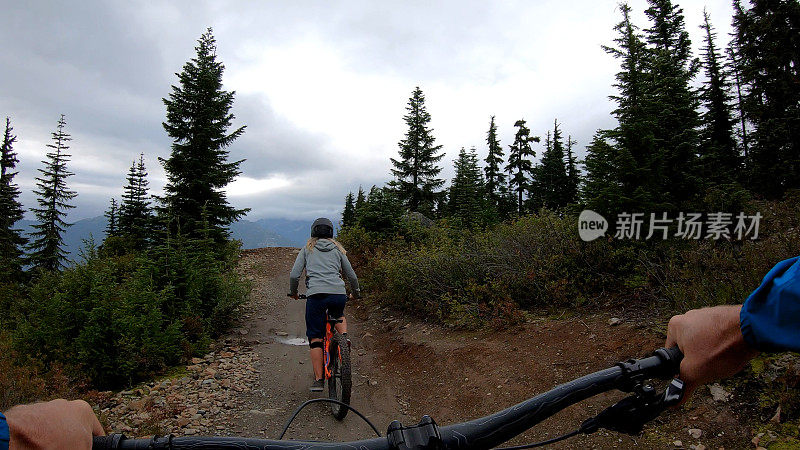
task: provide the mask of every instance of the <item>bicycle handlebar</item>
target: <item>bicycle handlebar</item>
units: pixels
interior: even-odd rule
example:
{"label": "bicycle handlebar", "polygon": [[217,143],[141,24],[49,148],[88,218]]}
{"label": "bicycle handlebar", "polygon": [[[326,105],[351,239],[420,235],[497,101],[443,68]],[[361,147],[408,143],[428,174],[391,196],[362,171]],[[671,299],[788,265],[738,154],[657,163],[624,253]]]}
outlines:
{"label": "bicycle handlebar", "polygon": [[615,389],[635,393],[583,423],[580,431],[588,434],[600,428],[605,428],[630,434],[638,433],[643,425],[657,416],[667,407],[677,404],[682,398],[682,381],[675,379],[661,395],[643,381],[655,378],[668,379],[678,374],[683,354],[676,347],[668,349],[662,348],[649,357],[621,362],[610,368],[593,373],[565,383],[547,392],[488,416],[467,422],[440,427],[426,415],[418,425],[405,427],[396,420],[390,424],[386,437],[347,442],[286,441],[228,437],[156,437],[149,439],[127,439],[121,433],[94,438],[93,449],[170,449],[174,450],[229,449],[259,449],[272,450],[295,449],[325,449],[348,448],[369,450],[434,449],[457,449],[468,450],[489,449],[509,440],[566,407],[598,394]]}

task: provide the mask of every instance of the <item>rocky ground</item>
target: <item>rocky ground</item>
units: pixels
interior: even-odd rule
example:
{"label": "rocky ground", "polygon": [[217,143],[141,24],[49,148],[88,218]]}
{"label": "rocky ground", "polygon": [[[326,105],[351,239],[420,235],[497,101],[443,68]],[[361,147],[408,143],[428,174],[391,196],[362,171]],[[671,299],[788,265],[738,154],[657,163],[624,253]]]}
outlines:
{"label": "rocky ground", "polygon": [[[504,331],[459,332],[412,320],[383,308],[372,306],[367,301],[348,305],[349,334],[353,342],[353,404],[384,432],[390,420],[397,419],[411,425],[425,413],[443,424],[469,420],[509,406],[577,377],[631,357],[643,356],[663,344],[663,335],[631,320],[613,320],[607,315],[566,315],[559,318],[533,318],[521,328]],[[98,411],[110,430],[140,437],[156,434],[193,435],[229,435],[275,438],[297,405],[312,397],[307,389],[311,379],[307,347],[304,343],[303,303],[286,297],[289,270],[298,250],[285,248],[271,248],[245,252],[239,270],[254,281],[254,290],[237,328],[214,344],[210,352],[171,376],[126,391],[99,395]],[[554,448],[690,448],[694,449],[753,448],[768,444],[775,436],[746,427],[748,410],[731,401],[730,388],[717,385],[698,393],[687,407],[666,413],[651,424],[641,436],[631,437],[603,431],[556,444]],[[339,423],[318,403],[300,415],[287,434],[288,439],[321,440],[350,440],[370,437],[371,429],[352,413]],[[567,409],[509,444],[521,444],[550,438],[576,429],[580,423],[620,398],[621,394],[604,394]]]}

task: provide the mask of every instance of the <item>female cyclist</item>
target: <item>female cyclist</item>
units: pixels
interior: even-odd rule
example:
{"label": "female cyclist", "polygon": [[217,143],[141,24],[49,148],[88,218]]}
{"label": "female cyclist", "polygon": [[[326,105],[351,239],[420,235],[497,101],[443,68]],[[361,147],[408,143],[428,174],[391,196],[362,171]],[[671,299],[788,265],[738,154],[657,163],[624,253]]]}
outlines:
{"label": "female cyclist", "polygon": [[306,323],[306,334],[309,340],[310,356],[314,373],[314,381],[309,389],[313,392],[321,392],[324,386],[322,341],[325,331],[325,312],[332,318],[341,318],[342,322],[336,325],[336,330],[347,339],[347,326],[343,313],[347,298],[345,284],[341,275],[342,271],[351,285],[351,298],[359,296],[359,287],[357,278],[347,257],[345,249],[333,238],[333,224],[328,218],[318,218],[311,226],[311,238],[298,254],[290,275],[290,295],[297,300],[299,280],[304,269],[306,273],[307,296],[305,317]]}

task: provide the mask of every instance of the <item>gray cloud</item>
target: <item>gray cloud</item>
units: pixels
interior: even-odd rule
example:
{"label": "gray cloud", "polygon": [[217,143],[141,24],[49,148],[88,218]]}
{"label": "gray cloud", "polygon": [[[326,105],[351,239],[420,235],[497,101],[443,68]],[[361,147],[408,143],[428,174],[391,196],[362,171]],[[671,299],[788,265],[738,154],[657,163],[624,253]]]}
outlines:
{"label": "gray cloud", "polygon": [[[196,40],[208,26],[214,26],[220,60],[226,64],[225,89],[236,90],[235,125],[247,124],[247,133],[230,147],[231,159],[246,159],[241,170],[256,183],[281,178],[290,185],[229,197],[236,206],[253,208],[252,217],[312,217],[331,214],[341,208],[346,192],[388,181],[390,162],[404,131],[403,109],[413,87],[420,84],[426,94],[436,136],[446,152],[442,177],[452,176],[452,159],[461,147],[475,146],[483,156],[489,115],[496,114],[503,146],[513,142],[513,122],[524,116],[535,134],[543,136],[556,116],[578,143],[579,156],[597,128],[613,126],[608,98],[618,65],[599,48],[613,39],[613,25],[620,19],[615,2],[506,2],[448,1],[375,2],[365,0],[330,3],[181,1],[163,2],[94,0],[81,2],[1,2],[0,35],[5,47],[0,54],[0,115],[10,115],[19,139],[20,176],[25,206],[35,205],[31,189],[59,113],[67,114],[67,132],[72,133],[72,182],[79,193],[71,220],[101,214],[111,196],[118,196],[131,160],[144,152],[155,193],[162,187],[166,178],[156,158],[169,156],[170,140],[161,126],[166,111],[161,99],[168,95],[184,63],[193,56]],[[697,49],[702,43],[697,29],[703,5],[707,2],[720,38],[726,36],[730,14],[728,0],[684,0],[687,25]],[[632,3],[640,26],[644,0]]]}

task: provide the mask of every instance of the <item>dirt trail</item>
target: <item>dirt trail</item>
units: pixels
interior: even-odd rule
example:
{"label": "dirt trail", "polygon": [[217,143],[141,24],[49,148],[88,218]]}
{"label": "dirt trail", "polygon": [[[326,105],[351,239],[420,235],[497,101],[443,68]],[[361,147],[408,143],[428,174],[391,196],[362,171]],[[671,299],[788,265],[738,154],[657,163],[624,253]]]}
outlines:
{"label": "dirt trail", "polygon": [[[244,436],[260,436],[273,438],[279,435],[286,420],[303,401],[322,396],[308,391],[312,378],[308,347],[305,341],[304,301],[288,298],[288,275],[297,253],[297,249],[269,248],[244,253],[239,269],[254,280],[251,309],[242,325],[259,357],[256,367],[260,375],[257,386],[247,398],[247,406],[252,408],[241,416],[243,422],[233,431]],[[383,434],[385,426],[397,415],[397,403],[385,378],[376,381],[378,371],[368,370],[372,365],[364,350],[364,326],[349,313],[348,334],[353,344],[353,392],[351,405],[370,419]],[[371,430],[367,424],[351,414],[340,422],[333,419],[326,404],[316,404],[305,407],[286,434],[286,439],[337,440],[354,440],[370,436]]]}
{"label": "dirt trail", "polygon": [[[353,382],[352,405],[373,421],[382,434],[391,420],[398,419],[410,426],[426,413],[442,425],[473,419],[512,405],[586,373],[605,368],[627,358],[642,356],[663,344],[663,338],[642,326],[635,327],[625,322],[610,327],[607,316],[568,315],[529,321],[523,328],[505,331],[459,332],[415,321],[363,301],[349,303],[346,310],[353,352]],[[320,396],[307,391],[312,378],[307,345],[299,342],[304,336],[304,302],[287,298],[288,274],[298,250],[286,248],[269,248],[244,252],[239,269],[254,282],[254,289],[239,327],[215,345],[214,352],[195,360],[183,378],[153,383],[141,389],[118,394],[103,411],[109,423],[130,435],[159,433],[232,435],[276,438],[288,417],[303,401]],[[750,448],[751,431],[742,425],[733,404],[715,403],[704,389],[685,410],[664,414],[651,425],[642,437],[630,437],[601,431],[590,436],[573,438],[550,448]],[[315,404],[304,409],[287,434],[287,439],[352,440],[375,436],[366,424],[352,413],[338,423],[323,404]],[[550,438],[575,430],[582,422],[623,396],[617,393],[599,396],[565,410],[508,444],[521,444]]]}

